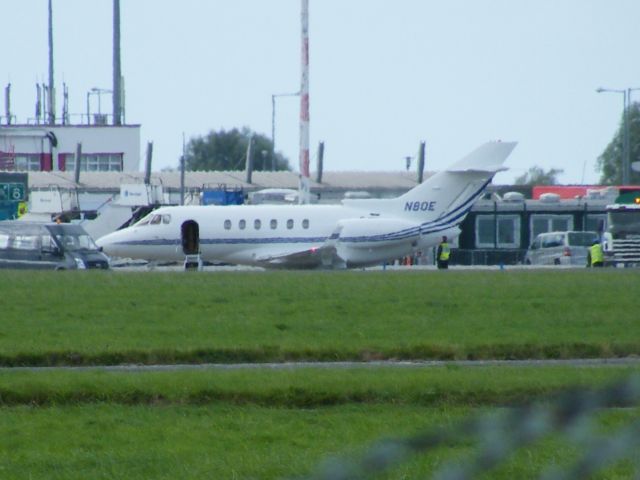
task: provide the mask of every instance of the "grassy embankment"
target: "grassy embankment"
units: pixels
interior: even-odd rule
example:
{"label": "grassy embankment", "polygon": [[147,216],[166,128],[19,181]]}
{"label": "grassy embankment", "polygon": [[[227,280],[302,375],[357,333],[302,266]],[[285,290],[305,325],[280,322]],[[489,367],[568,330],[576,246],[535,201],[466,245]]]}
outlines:
{"label": "grassy embankment", "polygon": [[[326,409],[299,409],[244,407],[221,405],[195,407],[171,406],[155,408],[101,404],[95,406],[55,407],[40,409],[20,407],[0,412],[0,474],[4,480],[49,480],[122,479],[131,480],[154,479],[254,479],[267,480],[298,478],[316,470],[329,456],[357,454],[375,439],[409,435],[425,429],[446,427],[461,420],[470,410],[463,408],[446,408],[428,409],[412,406],[373,406],[366,408],[343,406]],[[521,450],[509,461],[483,478],[510,480],[516,478],[536,478],[552,464],[564,464],[576,458],[580,449],[567,444],[561,437],[551,437],[539,445]],[[441,448],[429,454],[416,457],[378,478],[400,480],[430,477],[430,473],[452,458],[464,458],[473,452],[473,443]],[[638,417],[638,411],[613,411],[602,414],[601,424],[605,429],[618,428]],[[596,478],[606,480],[633,478],[633,466],[626,461]]]}
{"label": "grassy embankment", "polygon": [[500,406],[525,402],[568,386],[597,386],[640,371],[640,367],[467,367],[401,368],[388,366],[376,368],[331,369],[310,367],[302,369],[211,370],[148,372],[62,371],[0,371],[0,406],[25,405],[40,406],[106,402],[127,405],[137,404],[156,405],[198,405],[219,402],[241,405],[277,406],[295,408],[311,408],[348,404],[398,404],[429,406]]}
{"label": "grassy embankment", "polygon": [[537,358],[601,357],[640,354],[640,274],[635,271],[606,270],[598,271],[576,271],[338,272],[235,272],[195,274],[171,273],[73,272],[0,272],[2,288],[2,313],[0,317],[0,365],[33,365],[208,362],[308,360]]}

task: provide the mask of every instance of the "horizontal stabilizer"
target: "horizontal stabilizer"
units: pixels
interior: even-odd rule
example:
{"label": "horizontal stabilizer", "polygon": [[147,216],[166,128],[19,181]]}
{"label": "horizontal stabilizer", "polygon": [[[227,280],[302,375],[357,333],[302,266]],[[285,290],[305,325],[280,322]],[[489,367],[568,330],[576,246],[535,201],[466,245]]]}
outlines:
{"label": "horizontal stabilizer", "polygon": [[461,169],[455,168],[457,169],[450,168],[445,171],[452,173],[492,173],[494,174],[501,171],[507,171],[509,168],[499,164],[497,165],[486,166],[481,168],[475,167],[474,169],[473,167]]}
{"label": "horizontal stabilizer", "polygon": [[516,145],[516,142],[490,142],[482,145],[466,156],[446,169],[447,172],[479,172],[494,173],[504,170],[503,164]]}

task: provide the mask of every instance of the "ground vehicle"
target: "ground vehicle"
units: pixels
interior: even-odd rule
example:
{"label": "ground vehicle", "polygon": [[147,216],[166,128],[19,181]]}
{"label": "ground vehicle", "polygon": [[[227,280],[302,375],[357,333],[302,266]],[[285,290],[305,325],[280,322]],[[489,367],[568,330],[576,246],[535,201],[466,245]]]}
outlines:
{"label": "ground vehicle", "polygon": [[618,203],[606,206],[607,212],[607,231],[605,234],[605,265],[626,266],[640,265],[640,204],[623,204]]}
{"label": "ground vehicle", "polygon": [[532,243],[525,256],[525,264],[534,265],[573,265],[586,266],[589,247],[593,245],[594,242],[599,241],[599,234],[594,231],[566,231],[564,232],[551,232],[539,234]]}
{"label": "ground vehicle", "polygon": [[109,258],[100,251],[91,238],[81,226],[69,224],[50,224],[15,221],[2,221],[0,225],[0,268],[8,268],[53,269],[57,270],[74,269],[109,269]]}

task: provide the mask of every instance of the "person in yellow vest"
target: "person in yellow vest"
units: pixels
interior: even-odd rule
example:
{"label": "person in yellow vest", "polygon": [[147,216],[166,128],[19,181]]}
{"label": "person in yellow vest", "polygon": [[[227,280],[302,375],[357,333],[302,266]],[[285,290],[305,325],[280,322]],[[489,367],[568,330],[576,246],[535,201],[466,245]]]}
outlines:
{"label": "person in yellow vest", "polygon": [[436,256],[437,264],[437,269],[448,269],[448,265],[450,254],[450,247],[447,241],[447,237],[443,236],[441,242],[438,247]]}
{"label": "person in yellow vest", "polygon": [[27,213],[28,210],[26,202],[20,202],[18,205],[18,209],[17,214],[18,218],[22,217],[23,215]]}
{"label": "person in yellow vest", "polygon": [[587,267],[603,267],[604,263],[604,255],[603,251],[602,246],[599,241],[594,241],[593,245],[589,249],[587,256]]}

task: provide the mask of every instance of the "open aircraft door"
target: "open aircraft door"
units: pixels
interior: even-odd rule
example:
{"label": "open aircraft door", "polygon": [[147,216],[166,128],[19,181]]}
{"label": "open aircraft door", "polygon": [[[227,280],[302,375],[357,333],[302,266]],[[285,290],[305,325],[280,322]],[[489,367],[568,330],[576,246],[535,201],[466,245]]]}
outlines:
{"label": "open aircraft door", "polygon": [[199,226],[197,222],[193,220],[187,220],[181,224],[181,240],[183,252],[185,255],[185,269],[195,269],[202,270],[202,261],[200,255]]}

